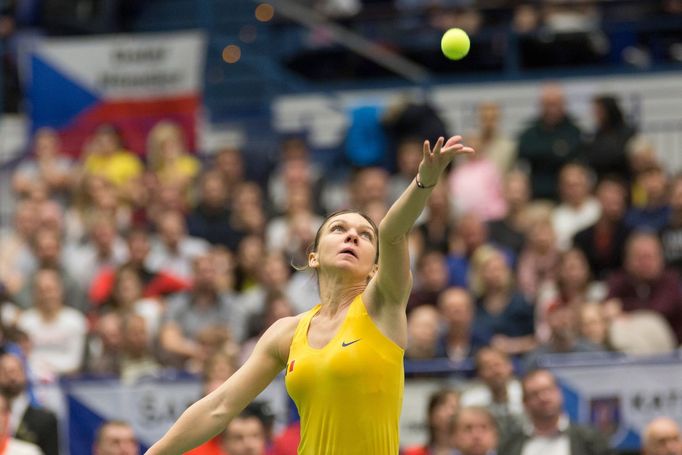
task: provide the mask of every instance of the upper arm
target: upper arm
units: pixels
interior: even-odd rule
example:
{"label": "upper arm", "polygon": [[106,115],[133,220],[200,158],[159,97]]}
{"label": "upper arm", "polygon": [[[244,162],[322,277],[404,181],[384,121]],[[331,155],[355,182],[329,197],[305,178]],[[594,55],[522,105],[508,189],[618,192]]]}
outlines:
{"label": "upper arm", "polygon": [[256,345],[252,354],[240,369],[236,372],[213,393],[219,397],[221,412],[225,412],[230,418],[236,415],[243,409],[266,388],[285,367],[288,355],[288,350],[298,319],[293,317],[278,320],[266,331]]}

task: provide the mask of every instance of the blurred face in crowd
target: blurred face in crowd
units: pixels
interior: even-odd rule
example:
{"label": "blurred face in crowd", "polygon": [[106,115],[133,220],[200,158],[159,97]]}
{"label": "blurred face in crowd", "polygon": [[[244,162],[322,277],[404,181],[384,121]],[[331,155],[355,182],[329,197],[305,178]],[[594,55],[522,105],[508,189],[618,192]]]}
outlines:
{"label": "blurred face in crowd", "polygon": [[671,208],[674,212],[681,213],[682,211],[682,178],[678,177],[673,181],[671,189],[670,200],[670,204]]}
{"label": "blurred face in crowd", "polygon": [[438,312],[431,305],[423,305],[414,309],[410,314],[408,321],[408,349],[410,356],[418,358],[428,358],[433,357],[438,336],[439,320]]}
{"label": "blurred face in crowd", "polygon": [[527,175],[518,171],[513,171],[507,175],[505,187],[505,196],[510,208],[519,208],[524,206],[530,200],[530,187]]}
{"label": "blurred face in crowd", "polygon": [[522,384],[523,390],[523,400],[528,415],[533,423],[556,419],[561,415],[563,406],[563,397],[554,377],[549,371],[544,370],[540,370],[530,374],[524,379]]}
{"label": "blurred face in crowd", "polygon": [[113,223],[108,220],[101,219],[94,223],[91,229],[91,237],[93,243],[98,250],[104,253],[110,253],[113,248],[113,245],[116,238],[116,231]]}
{"label": "blurred face in crowd", "polygon": [[563,120],[565,116],[565,102],[563,90],[559,85],[553,84],[543,87],[540,99],[541,116],[544,123],[549,126],[555,126]]}
{"label": "blurred face in crowd", "polygon": [[134,231],[129,234],[127,241],[129,253],[129,261],[134,264],[139,265],[143,265],[146,258],[150,250],[150,245],[148,237],[146,233],[141,231]]}
{"label": "blurred face in crowd", "polygon": [[26,387],[26,374],[20,358],[11,354],[5,354],[0,357],[0,393],[12,399],[22,393]]}
{"label": "blurred face in crowd", "polygon": [[655,168],[647,171],[640,175],[639,181],[647,197],[647,202],[658,203],[658,204],[663,203],[666,195],[668,181],[664,172],[660,169]]}
{"label": "blurred face in crowd", "polygon": [[261,271],[261,281],[267,288],[274,289],[281,289],[287,284],[290,274],[288,266],[285,261],[284,257],[281,253],[277,252],[268,255],[262,260]]}
{"label": "blurred face in crowd", "polygon": [[643,455],[682,455],[682,436],[678,424],[672,419],[665,417],[655,418],[645,429],[643,436]]}
{"label": "blurred face in crowd", "polygon": [[118,134],[113,128],[107,127],[102,127],[97,130],[93,139],[95,150],[104,155],[109,155],[118,151],[121,147],[121,139]]}
{"label": "blurred face in crowd", "polygon": [[589,280],[589,267],[586,259],[582,251],[574,248],[567,251],[562,255],[561,261],[559,267],[559,276],[562,286],[579,291],[585,289]]}
{"label": "blurred face in crowd", "polygon": [[14,227],[17,233],[25,239],[30,238],[38,227],[38,214],[33,204],[24,202],[18,205],[15,212],[14,221]]}
{"label": "blurred face in crowd", "polygon": [[122,423],[108,423],[101,429],[93,451],[94,455],[139,455],[139,445],[133,430],[129,425]]}
{"label": "blurred face in crowd", "polygon": [[135,314],[131,314],[126,319],[123,326],[123,344],[126,354],[133,356],[139,356],[147,353],[148,349],[148,341],[149,339],[146,320],[142,316]]}
{"label": "blurred face in crowd", "polygon": [[484,102],[479,105],[478,111],[479,117],[479,124],[481,129],[485,131],[493,130],[497,129],[499,123],[500,113],[500,109],[498,104],[493,102]]}
{"label": "blurred face in crowd", "polygon": [[504,289],[508,287],[511,279],[511,272],[504,256],[501,252],[494,252],[491,256],[484,261],[481,267],[481,275],[486,291]]}
{"label": "blurred face in crowd", "polygon": [[626,248],[625,268],[630,275],[637,279],[645,281],[650,281],[658,279],[664,271],[664,261],[662,252],[660,242],[656,236],[648,234],[635,234],[628,242]]}
{"label": "blurred face in crowd", "polygon": [[560,177],[559,190],[562,202],[575,206],[581,205],[589,195],[590,191],[590,187],[589,178],[585,169],[580,166],[574,165],[567,165],[561,170]]}
{"label": "blurred face in crowd", "polygon": [[218,152],[216,157],[215,166],[220,173],[229,182],[234,182],[242,179],[244,170],[243,161],[241,154],[238,149],[225,149]]}
{"label": "blurred face in crowd", "polygon": [[35,242],[35,253],[38,260],[42,265],[58,266],[61,253],[61,242],[56,231],[45,229],[41,229],[36,233]]}
{"label": "blurred face in crowd", "polygon": [[438,394],[432,400],[432,405],[429,414],[429,424],[433,431],[443,434],[448,434],[450,431],[452,420],[459,407],[459,395],[455,392],[450,390],[448,391],[435,392]]}
{"label": "blurred face in crowd", "polygon": [[505,354],[496,350],[488,348],[482,348],[479,352],[476,358],[478,376],[491,390],[500,390],[506,387],[508,382],[512,379],[513,373],[513,368],[510,360]]}
{"label": "blurred face in crowd", "polygon": [[551,334],[551,338],[556,342],[563,342],[571,345],[576,336],[576,320],[574,310],[567,305],[560,304],[556,304],[548,311],[547,320]]}
{"label": "blurred face in crowd", "polygon": [[54,158],[59,154],[60,146],[59,138],[55,131],[43,128],[37,131],[34,140],[34,150],[36,157],[40,160]]}
{"label": "blurred face in crowd", "polygon": [[122,335],[122,322],[120,316],[115,313],[108,313],[99,318],[95,331],[100,339],[105,350],[112,351],[118,350],[122,345],[123,338]]}
{"label": "blurred face in crowd", "polygon": [[602,215],[605,219],[616,222],[623,218],[626,208],[626,189],[621,185],[614,182],[605,181],[600,184],[597,190],[596,195],[602,210]]}
{"label": "blurred face in crowd", "polygon": [[491,451],[497,449],[498,439],[497,429],[493,418],[485,409],[477,408],[464,408],[460,410],[455,418],[453,432],[453,441],[456,448],[460,451],[461,455],[486,455]]}
{"label": "blurred face in crowd", "polygon": [[450,209],[450,204],[447,185],[443,183],[440,183],[435,186],[427,202],[428,211],[428,215],[430,219],[438,218],[449,223],[448,217]]}
{"label": "blurred face in crowd", "polygon": [[51,312],[59,310],[62,306],[63,291],[61,279],[58,273],[54,270],[42,269],[35,275],[34,290],[37,308],[42,311]]}
{"label": "blurred face in crowd", "polygon": [[444,291],[439,298],[439,307],[443,318],[447,323],[451,330],[460,330],[468,334],[473,318],[473,307],[470,294],[464,289],[458,288],[451,288]]}
{"label": "blurred face in crowd", "polygon": [[212,292],[215,288],[216,275],[212,256],[208,255],[197,257],[194,262],[194,266],[193,289],[200,292],[205,291]]}
{"label": "blurred face in crowd", "polygon": [[178,246],[186,234],[186,227],[185,220],[179,212],[169,211],[161,215],[159,219],[159,234],[163,242],[169,247],[174,248]]}
{"label": "blurred face in crowd", "polygon": [[224,440],[224,444],[227,451],[230,455],[266,455],[266,437],[264,425],[258,417],[252,416],[250,417],[237,417],[230,422],[226,430]]}
{"label": "blurred face in crowd", "polygon": [[416,174],[423,154],[423,146],[420,140],[405,140],[399,144],[397,154],[398,163],[397,164],[399,172],[405,176],[412,178]]}
{"label": "blurred face in crowd", "polygon": [[227,200],[227,190],[222,178],[221,175],[214,172],[209,172],[204,175],[201,181],[201,200],[204,205],[210,208],[219,209],[223,209]]}
{"label": "blurred face in crowd", "polygon": [[607,326],[603,311],[599,304],[590,303],[582,306],[580,310],[580,333],[582,337],[596,345],[604,345],[607,339]]}
{"label": "blurred face in crowd", "polygon": [[370,202],[375,201],[385,202],[388,194],[388,174],[384,169],[376,167],[361,169],[355,179],[353,190],[354,194],[359,206],[363,207]]}
{"label": "blurred face in crowd", "polygon": [[466,251],[470,253],[480,246],[484,244],[487,239],[488,233],[484,222],[476,214],[464,214],[459,220],[457,227],[457,235],[462,242],[464,243]]}
{"label": "blurred face in crowd", "polygon": [[115,284],[114,290],[113,290],[117,305],[122,309],[131,309],[133,304],[142,297],[142,283],[138,274],[130,268],[123,268],[118,271]]}
{"label": "blurred face in crowd", "polygon": [[536,252],[543,254],[548,252],[554,249],[556,240],[554,229],[550,220],[544,219],[537,221],[531,226],[528,237],[529,245]]}
{"label": "blurred face in crowd", "polygon": [[447,284],[448,276],[445,259],[442,253],[436,252],[428,252],[421,258],[419,270],[419,287],[426,290],[437,291],[444,289]]}

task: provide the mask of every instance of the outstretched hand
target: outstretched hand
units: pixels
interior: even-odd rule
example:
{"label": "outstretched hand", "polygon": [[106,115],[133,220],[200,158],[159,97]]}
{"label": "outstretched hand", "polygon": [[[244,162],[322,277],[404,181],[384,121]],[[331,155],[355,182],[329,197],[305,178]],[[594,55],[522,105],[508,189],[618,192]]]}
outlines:
{"label": "outstretched hand", "polygon": [[441,173],[454,158],[457,154],[470,154],[475,153],[474,149],[461,143],[462,137],[459,135],[449,138],[446,143],[444,138],[440,137],[432,148],[429,141],[425,140],[423,146],[423,157],[419,167],[419,181],[425,186],[431,186],[436,184]]}

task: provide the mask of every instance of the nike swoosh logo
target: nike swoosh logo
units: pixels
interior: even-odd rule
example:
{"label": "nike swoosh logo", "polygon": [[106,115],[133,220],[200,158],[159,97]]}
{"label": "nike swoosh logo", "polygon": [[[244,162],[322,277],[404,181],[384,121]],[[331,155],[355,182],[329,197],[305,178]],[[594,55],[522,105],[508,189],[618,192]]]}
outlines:
{"label": "nike swoosh logo", "polygon": [[356,339],[356,340],[346,343],[347,342],[342,342],[342,347],[346,347],[357,342],[361,340],[362,339]]}

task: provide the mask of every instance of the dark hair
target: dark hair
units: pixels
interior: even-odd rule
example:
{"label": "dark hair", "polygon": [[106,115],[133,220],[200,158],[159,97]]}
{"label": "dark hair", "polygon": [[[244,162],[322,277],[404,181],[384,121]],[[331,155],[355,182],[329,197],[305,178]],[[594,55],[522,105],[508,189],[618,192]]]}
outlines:
{"label": "dark hair", "polygon": [[454,395],[459,399],[459,394],[456,390],[449,388],[444,388],[434,392],[430,395],[427,407],[427,420],[429,436],[429,446],[434,445],[436,436],[434,427],[431,421],[432,415],[436,408],[444,403],[448,396]]}
{"label": "dark hair", "polygon": [[535,377],[541,374],[548,374],[552,379],[555,385],[555,386],[559,387],[558,386],[557,380],[555,376],[550,370],[543,368],[535,368],[527,372],[521,379],[522,393],[524,402],[526,400],[527,390],[526,392],[527,383]]}
{"label": "dark hair", "polygon": [[104,435],[105,430],[110,427],[121,427],[132,428],[131,424],[123,420],[109,420],[102,424],[97,430],[95,434],[95,445],[100,444],[102,439]]}
{"label": "dark hair", "polygon": [[379,246],[378,239],[379,231],[377,226],[375,222],[367,215],[361,212],[355,210],[349,209],[342,209],[334,212],[327,216],[317,231],[313,244],[309,249],[309,252],[316,252],[319,244],[319,242],[323,229],[331,219],[339,215],[346,214],[357,214],[365,218],[371,226],[374,231],[377,242],[377,249],[375,257],[375,265],[378,261],[379,255]]}
{"label": "dark hair", "polygon": [[452,421],[452,431],[455,432],[462,416],[464,414],[468,412],[472,412],[476,414],[482,415],[486,418],[493,429],[497,432],[499,432],[498,422],[490,410],[484,407],[480,406],[467,406],[459,410],[455,414]]}
{"label": "dark hair", "polygon": [[593,102],[601,107],[604,112],[604,123],[598,126],[600,130],[606,130],[623,127],[625,123],[624,115],[615,96],[603,94],[605,95],[598,95],[593,98]]}

